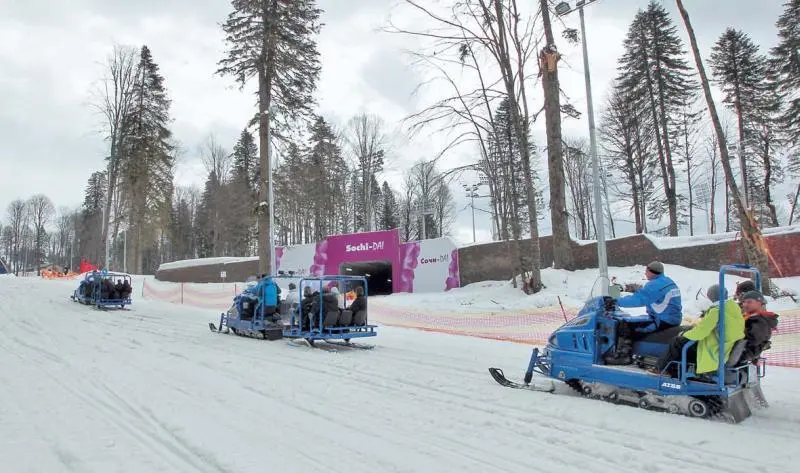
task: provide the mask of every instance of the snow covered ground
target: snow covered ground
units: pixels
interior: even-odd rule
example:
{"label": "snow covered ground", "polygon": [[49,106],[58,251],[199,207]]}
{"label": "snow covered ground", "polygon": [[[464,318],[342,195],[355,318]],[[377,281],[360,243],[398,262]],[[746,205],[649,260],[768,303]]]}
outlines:
{"label": "snow covered ground", "polygon": [[75,283],[24,278],[0,279],[0,318],[3,322],[0,352],[0,471],[16,473],[41,472],[349,472],[634,472],[649,471],[740,472],[796,470],[795,446],[800,440],[800,370],[770,368],[763,386],[772,406],[738,425],[696,420],[583,399],[561,389],[558,395],[510,390],[496,385],[487,372],[489,366],[503,367],[509,376],[521,374],[528,360],[529,346],[381,326],[374,350],[333,352],[294,346],[285,341],[267,342],[209,333],[205,323],[218,317],[217,311],[135,299],[132,311],[101,312],[66,300]]}

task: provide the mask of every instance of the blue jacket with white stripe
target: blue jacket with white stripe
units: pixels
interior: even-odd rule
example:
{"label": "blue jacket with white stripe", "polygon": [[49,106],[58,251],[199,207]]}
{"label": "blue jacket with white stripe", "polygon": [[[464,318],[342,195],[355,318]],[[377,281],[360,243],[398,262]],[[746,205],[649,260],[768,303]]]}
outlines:
{"label": "blue jacket with white stripe", "polygon": [[643,287],[632,295],[622,297],[617,300],[618,307],[646,307],[647,315],[652,319],[651,323],[637,329],[636,332],[650,332],[679,325],[682,319],[682,307],[680,290],[674,281],[662,274],[653,278]]}

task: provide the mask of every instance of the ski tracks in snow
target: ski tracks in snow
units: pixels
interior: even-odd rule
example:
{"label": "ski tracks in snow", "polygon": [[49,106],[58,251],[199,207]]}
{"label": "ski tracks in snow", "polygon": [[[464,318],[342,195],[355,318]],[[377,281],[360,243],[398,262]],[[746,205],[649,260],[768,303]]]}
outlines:
{"label": "ski tracks in snow", "polygon": [[[136,300],[131,311],[102,312],[61,299],[72,287],[52,282],[11,280],[10,289],[0,286],[4,302],[0,310],[5,326],[0,342],[0,416],[0,438],[16,438],[15,442],[0,440],[0,465],[15,461],[19,471],[140,472],[251,472],[272,471],[353,473],[370,472],[558,472],[725,471],[734,472],[787,471],[793,446],[800,438],[800,405],[792,401],[795,373],[771,369],[771,376],[791,381],[775,390],[782,397],[772,398],[769,377],[765,389],[773,407],[736,426],[638,410],[580,398],[563,385],[559,395],[508,390],[494,384],[485,368],[494,365],[523,371],[530,348],[501,342],[380,327],[374,350],[364,351],[338,348],[328,351],[210,333],[205,324],[219,316],[215,312]],[[36,458],[14,456],[22,444],[42,447]]]}

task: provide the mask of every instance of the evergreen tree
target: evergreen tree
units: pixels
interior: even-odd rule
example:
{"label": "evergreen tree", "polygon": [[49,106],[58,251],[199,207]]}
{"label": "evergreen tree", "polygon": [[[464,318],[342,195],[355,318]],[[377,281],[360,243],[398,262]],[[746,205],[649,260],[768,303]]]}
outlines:
{"label": "evergreen tree", "polygon": [[169,110],[171,102],[167,95],[164,81],[148,47],[142,46],[133,87],[133,101],[130,113],[125,122],[128,137],[125,142],[121,171],[123,188],[129,208],[128,215],[128,255],[131,261],[127,266],[138,274],[142,273],[145,252],[157,238],[156,228],[167,228],[173,188],[174,148],[171,141]]}
{"label": "evergreen tree", "polygon": [[382,230],[388,230],[400,227],[399,215],[400,217],[400,210],[394,190],[390,186],[388,182],[384,181],[382,185],[382,207],[380,215],[380,225]]}
{"label": "evergreen tree", "polygon": [[198,257],[202,258],[220,256],[219,249],[217,243],[219,236],[217,230],[218,226],[214,220],[220,217],[215,210],[215,201],[221,187],[214,171],[212,171],[207,179],[205,183],[203,192],[197,210],[197,214],[195,218],[195,236],[197,243],[197,247]]}
{"label": "evergreen tree", "polygon": [[[282,136],[287,130],[288,122],[295,118],[311,116],[314,101],[313,94],[320,71],[319,54],[314,39],[320,29],[319,18],[321,11],[316,6],[315,0],[231,0],[232,10],[223,26],[228,47],[227,56],[220,61],[219,73],[233,76],[243,87],[250,78],[258,77],[258,114],[256,120],[259,130],[260,169],[265,170],[271,167],[269,139],[271,126],[276,136]],[[268,248],[269,229],[269,206],[259,206],[259,272],[271,272]],[[268,202],[267,173],[262,173],[258,188],[259,202]]]}
{"label": "evergreen tree", "polygon": [[686,53],[676,28],[663,6],[651,0],[646,10],[640,10],[632,22],[624,42],[625,53],[619,62],[619,87],[625,95],[636,104],[636,113],[647,112],[651,121],[657,152],[657,160],[663,183],[664,201],[651,203],[651,212],[656,219],[666,213],[669,217],[668,233],[674,236],[678,234],[679,221],[677,188],[672,146],[674,142],[672,135],[674,129],[671,125],[677,121],[682,107],[696,95],[698,88],[685,57]]}
{"label": "evergreen tree", "polygon": [[84,255],[95,263],[101,262],[105,251],[105,246],[98,233],[102,229],[104,204],[106,199],[107,179],[105,172],[94,172],[89,177],[84,194],[84,199],[80,213],[78,233],[77,238],[79,243],[78,248],[79,254]]}
{"label": "evergreen tree", "polygon": [[[313,209],[313,217],[314,241],[320,241],[328,235],[332,234],[340,221],[341,209],[338,204],[339,200],[344,198],[344,190],[349,172],[342,156],[340,148],[337,143],[336,135],[330,125],[321,117],[317,117],[310,130],[310,139],[306,170],[308,177],[309,204]],[[362,218],[365,213],[361,212]]]}
{"label": "evergreen tree", "polygon": [[[780,106],[778,96],[774,93],[775,87],[768,79],[768,61],[747,34],[729,27],[713,46],[710,62],[713,80],[724,92],[724,103],[736,114],[738,138],[742,149],[739,156],[740,171],[743,175],[743,195],[750,208],[758,209],[771,225],[778,225],[776,211],[771,194],[771,187],[780,176],[781,170],[776,158],[776,150],[779,145],[778,137],[774,130]],[[748,159],[748,155],[755,155],[759,159]]]}
{"label": "evergreen tree", "polygon": [[233,158],[231,182],[228,190],[229,198],[226,203],[226,220],[227,234],[230,240],[231,254],[238,256],[248,255],[252,240],[256,236],[254,232],[256,223],[254,210],[257,201],[258,149],[253,134],[244,129],[233,149]]}
{"label": "evergreen tree", "polygon": [[[776,24],[778,30],[779,44],[771,50],[770,68],[779,93],[785,98],[786,103],[781,115],[780,121],[788,137],[793,145],[800,145],[800,0],[788,0],[785,4],[785,9]],[[794,170],[800,171],[800,159],[794,159]]]}
{"label": "evergreen tree", "polygon": [[252,133],[245,129],[241,134],[233,149],[233,174],[233,179],[246,186],[248,191],[253,192],[256,190],[258,173],[258,147]]}

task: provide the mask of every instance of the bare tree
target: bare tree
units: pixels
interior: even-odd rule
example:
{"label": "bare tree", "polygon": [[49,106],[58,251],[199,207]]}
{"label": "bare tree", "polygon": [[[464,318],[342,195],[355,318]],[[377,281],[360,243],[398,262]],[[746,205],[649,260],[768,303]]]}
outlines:
{"label": "bare tree", "polygon": [[[109,154],[107,158],[108,189],[105,201],[102,227],[100,230],[102,242],[108,242],[112,200],[116,192],[116,187],[119,182],[121,153],[126,132],[125,123],[134,105],[134,86],[136,79],[136,66],[138,62],[138,50],[132,47],[115,45],[112,53],[107,59],[105,76],[100,87],[95,93],[94,107],[104,117],[103,131],[110,144]],[[107,250],[104,259],[104,265],[109,266]]]}
{"label": "bare tree", "polygon": [[591,192],[591,162],[588,152],[588,146],[585,140],[575,139],[567,139],[563,146],[565,151],[564,156],[565,185],[568,189],[571,197],[571,214],[576,232],[576,236],[580,239],[586,240],[592,237],[591,229],[593,217],[593,211]]}
{"label": "bare tree", "polygon": [[20,262],[21,262],[20,255],[23,232],[26,225],[27,211],[25,201],[18,199],[11,202],[7,208],[7,212],[9,216],[9,225],[11,229],[11,249],[9,257],[12,259],[14,267],[14,273],[19,276]]}
{"label": "bare tree", "polygon": [[376,175],[383,170],[384,160],[387,142],[382,119],[375,115],[361,113],[351,119],[348,123],[348,128],[346,140],[361,176],[360,182],[362,186],[363,207],[366,211],[366,228],[369,232],[374,229],[373,214],[373,187],[372,182]]}
{"label": "bare tree", "polygon": [[34,227],[34,245],[35,251],[34,255],[37,269],[37,275],[41,275],[41,264],[44,260],[45,255],[43,249],[46,243],[45,240],[47,234],[45,228],[49,223],[55,212],[54,206],[48,197],[42,194],[38,194],[31,197],[27,203]]}
{"label": "bare tree", "polygon": [[571,269],[574,264],[570,242],[566,196],[563,153],[562,144],[560,90],[557,64],[560,57],[556,49],[555,40],[550,20],[550,8],[548,0],[540,0],[540,12],[543,21],[546,43],[539,56],[540,74],[542,78],[546,127],[552,232],[554,267]]}
{"label": "bare tree", "polygon": [[[531,17],[525,18],[518,9],[516,0],[503,2],[486,0],[455,0],[449,13],[439,13],[417,0],[403,0],[406,4],[435,22],[437,28],[423,31],[393,27],[389,30],[425,39],[433,42],[430,51],[413,53],[421,62],[434,67],[454,91],[454,96],[442,100],[413,117],[420,128],[429,123],[441,121],[445,123],[441,131],[453,131],[454,126],[467,125],[467,131],[459,130],[443,152],[464,142],[477,142],[483,157],[488,155],[486,139],[494,128],[492,110],[494,102],[506,98],[510,104],[509,110],[514,132],[519,144],[522,164],[521,172],[528,209],[531,236],[530,259],[530,276],[525,278],[528,283],[526,289],[537,291],[541,288],[540,257],[536,193],[531,168],[531,140],[528,128],[535,118],[528,108],[526,66],[535,53],[533,29],[534,23]],[[471,92],[462,91],[457,82],[447,71],[448,66],[461,67],[474,74],[480,86]],[[499,78],[493,79],[489,76],[491,68],[482,62],[486,54],[500,71]]]}
{"label": "bare tree", "polygon": [[200,151],[201,159],[207,172],[214,173],[217,179],[222,183],[227,182],[229,172],[231,168],[232,156],[217,140],[216,136],[211,132],[207,137]]}
{"label": "bare tree", "polygon": [[742,230],[742,241],[748,262],[759,269],[763,278],[763,290],[768,296],[771,292],[769,281],[769,262],[765,244],[762,233],[755,220],[746,207],[734,178],[730,163],[730,156],[728,150],[727,142],[711,91],[710,85],[701,57],[695,33],[690,20],[689,15],[683,4],[682,0],[675,0],[685,25],[700,78],[708,109],[717,139],[723,168],[730,193],[738,214]]}

